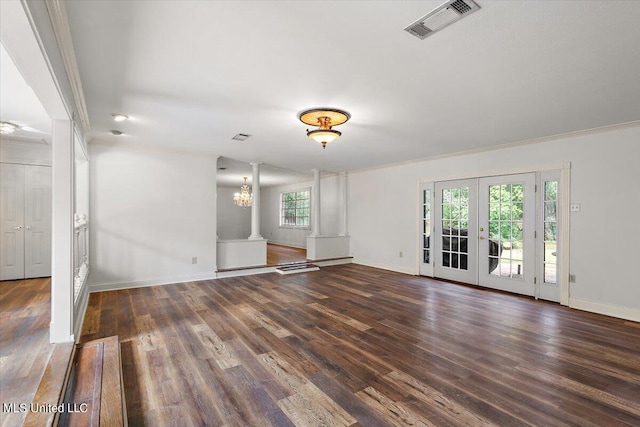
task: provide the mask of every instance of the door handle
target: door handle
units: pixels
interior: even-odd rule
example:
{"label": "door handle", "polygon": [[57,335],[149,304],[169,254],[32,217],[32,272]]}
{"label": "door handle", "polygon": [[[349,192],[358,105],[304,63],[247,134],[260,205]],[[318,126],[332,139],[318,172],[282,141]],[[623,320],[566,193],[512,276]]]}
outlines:
{"label": "door handle", "polygon": [[21,225],[19,226],[14,227],[14,230],[21,230],[23,227]]}
{"label": "door handle", "polygon": [[479,236],[479,240],[483,240],[486,238],[483,236]]}

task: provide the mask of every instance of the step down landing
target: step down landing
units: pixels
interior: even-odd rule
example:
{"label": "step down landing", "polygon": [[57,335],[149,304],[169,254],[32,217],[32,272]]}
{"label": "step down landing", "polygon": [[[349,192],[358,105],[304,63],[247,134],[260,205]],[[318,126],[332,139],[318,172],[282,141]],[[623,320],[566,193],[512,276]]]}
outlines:
{"label": "step down landing", "polygon": [[309,263],[294,263],[296,264],[284,265],[280,266],[276,268],[276,272],[283,275],[315,271],[319,270],[319,267],[317,265]]}

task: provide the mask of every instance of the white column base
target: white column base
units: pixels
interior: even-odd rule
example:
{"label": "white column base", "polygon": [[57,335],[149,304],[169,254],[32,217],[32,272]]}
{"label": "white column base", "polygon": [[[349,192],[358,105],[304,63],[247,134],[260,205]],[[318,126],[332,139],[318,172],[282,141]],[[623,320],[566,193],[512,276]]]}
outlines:
{"label": "white column base", "polygon": [[266,265],[267,253],[267,240],[263,239],[248,240],[242,239],[240,240],[219,240],[217,243],[217,269],[239,268],[261,266]]}
{"label": "white column base", "polygon": [[317,260],[350,257],[350,236],[307,236],[307,258],[312,261]]}

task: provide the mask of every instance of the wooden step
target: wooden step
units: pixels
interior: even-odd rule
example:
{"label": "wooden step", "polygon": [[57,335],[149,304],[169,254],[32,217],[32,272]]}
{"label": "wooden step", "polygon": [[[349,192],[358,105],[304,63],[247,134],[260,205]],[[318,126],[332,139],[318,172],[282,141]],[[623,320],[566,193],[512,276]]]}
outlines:
{"label": "wooden step", "polygon": [[120,347],[117,335],[85,343],[77,348],[63,403],[66,411],[61,414],[58,426],[104,426],[125,427],[127,423],[120,355]]}
{"label": "wooden step", "polygon": [[[75,348],[75,343],[71,342],[67,343],[55,344],[49,358],[42,378],[36,391],[32,402],[40,408],[45,408],[59,405],[62,400],[69,375],[71,370],[73,357]],[[54,424],[56,413],[51,411],[43,410],[32,410],[30,408],[25,419],[23,426],[32,427],[50,426]]]}
{"label": "wooden step", "polygon": [[318,271],[319,267],[314,264],[303,262],[298,263],[293,263],[285,265],[280,266],[276,268],[276,272],[283,275],[287,274],[304,273],[302,272]]}

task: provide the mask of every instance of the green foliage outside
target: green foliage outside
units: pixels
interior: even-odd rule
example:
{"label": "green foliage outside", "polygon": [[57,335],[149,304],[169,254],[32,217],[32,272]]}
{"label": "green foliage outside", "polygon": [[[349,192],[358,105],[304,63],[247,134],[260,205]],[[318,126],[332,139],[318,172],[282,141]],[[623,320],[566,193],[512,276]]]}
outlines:
{"label": "green foliage outside", "polygon": [[460,188],[444,189],[442,192],[443,199],[442,206],[442,214],[443,228],[464,229],[468,228],[468,188]]}
{"label": "green foliage outside", "polygon": [[309,190],[294,192],[284,193],[282,197],[282,216],[283,214],[282,222],[284,225],[307,226],[309,225],[310,195]]}
{"label": "green foliage outside", "polygon": [[[503,242],[503,247],[522,248],[524,212],[524,184],[513,184],[489,185],[489,238]],[[468,188],[443,189],[442,195],[443,199],[442,214],[443,228],[465,229],[468,225]],[[545,241],[555,241],[557,237],[556,211],[557,207],[557,181],[546,181],[545,186]]]}

